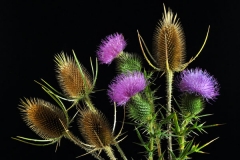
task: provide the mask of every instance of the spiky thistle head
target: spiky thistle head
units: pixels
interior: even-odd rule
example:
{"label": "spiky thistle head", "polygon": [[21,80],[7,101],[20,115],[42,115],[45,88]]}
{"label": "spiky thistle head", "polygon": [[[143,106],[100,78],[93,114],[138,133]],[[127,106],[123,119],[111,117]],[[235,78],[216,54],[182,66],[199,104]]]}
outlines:
{"label": "spiky thistle head", "polygon": [[158,66],[160,70],[165,71],[169,68],[170,70],[175,71],[181,71],[184,63],[185,53],[185,45],[184,34],[180,23],[178,19],[176,14],[175,17],[173,13],[169,8],[167,12],[164,5],[164,12],[163,16],[158,25],[156,28],[155,33],[153,39],[153,51],[156,57],[156,61]]}
{"label": "spiky thistle head", "polygon": [[61,110],[52,104],[43,100],[36,98],[33,98],[29,99],[21,100],[20,109],[21,110],[23,119],[30,128],[37,134],[41,137],[45,139],[61,138],[64,134],[65,130],[65,128],[68,128],[67,120],[62,110]]}
{"label": "spiky thistle head", "polygon": [[67,55],[62,52],[61,54],[57,54],[55,57],[56,66],[57,78],[59,82],[61,88],[66,96],[71,99],[75,99],[78,100],[82,98],[85,94],[89,94],[92,91],[93,87],[92,79],[87,71],[83,65],[82,65],[71,57]]}
{"label": "spiky thistle head", "polygon": [[147,83],[143,73],[139,72],[128,72],[130,73],[122,74],[118,75],[111,83],[109,86],[108,94],[111,100],[119,105],[124,105],[128,102],[131,97],[145,89]]}
{"label": "spiky thistle head", "polygon": [[188,116],[195,115],[199,114],[204,108],[205,105],[203,97],[202,97],[198,95],[186,93],[185,93],[181,95],[180,106],[181,111],[184,116]]}
{"label": "spiky thistle head", "polygon": [[182,92],[186,92],[191,94],[195,94],[201,96],[205,99],[207,100],[211,99],[214,100],[219,94],[219,85],[216,79],[212,76],[206,71],[201,70],[203,69],[197,68],[196,69],[184,70],[185,71],[181,72],[180,77],[177,82],[177,85],[180,91]]}
{"label": "spiky thistle head", "polygon": [[106,38],[101,41],[101,43],[98,48],[97,53],[98,60],[103,64],[111,64],[111,63],[113,60],[115,58],[124,50],[127,44],[122,34],[116,33],[111,35],[110,35],[106,37]]}
{"label": "spiky thistle head", "polygon": [[94,146],[95,149],[102,149],[107,146],[109,146],[114,143],[114,138],[110,125],[107,120],[105,116],[99,111],[97,110],[93,111],[88,109],[84,109],[80,111],[80,115],[78,121],[79,129],[83,137],[89,145]]}
{"label": "spiky thistle head", "polygon": [[125,52],[121,53],[123,54],[120,54],[116,62],[117,62],[117,69],[119,73],[124,73],[136,71],[141,71],[142,67],[142,63],[140,58],[137,54],[133,54]]}

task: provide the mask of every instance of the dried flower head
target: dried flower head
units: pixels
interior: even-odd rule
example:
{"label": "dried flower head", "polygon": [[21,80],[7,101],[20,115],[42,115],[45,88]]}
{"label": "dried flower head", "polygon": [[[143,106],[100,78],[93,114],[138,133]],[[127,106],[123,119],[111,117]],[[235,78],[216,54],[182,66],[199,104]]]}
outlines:
{"label": "dried flower head", "polygon": [[24,120],[31,129],[41,137],[45,139],[58,138],[59,138],[64,135],[65,129],[66,127],[67,129],[67,120],[62,110],[61,110],[52,104],[43,100],[35,98],[31,99],[25,99],[25,101],[21,100],[20,108]]}
{"label": "dried flower head", "polygon": [[167,13],[165,8],[164,6],[164,13],[162,19],[156,28],[153,40],[153,50],[156,57],[156,61],[160,70],[165,71],[167,70],[167,66],[168,64],[170,70],[175,71],[180,71],[182,70],[182,66],[184,62],[185,54],[185,45],[184,34],[181,26],[180,23],[177,18],[177,15],[174,16],[173,12],[169,9],[168,9]]}
{"label": "dried flower head", "polygon": [[115,58],[125,49],[126,45],[126,40],[125,42],[123,35],[118,33],[117,33],[110,35],[106,37],[106,38],[102,40],[98,50],[97,53],[98,60],[103,64],[111,64],[111,63],[113,60]]}
{"label": "dried flower head", "polygon": [[108,94],[112,101],[117,103],[119,105],[125,105],[130,98],[139,92],[145,89],[146,85],[146,80],[143,74],[144,73],[138,72],[131,72],[133,73],[121,74],[114,79],[109,86]]}
{"label": "dried flower head", "polygon": [[100,149],[105,147],[106,146],[110,146],[114,141],[114,137],[111,130],[110,125],[107,120],[105,116],[99,111],[93,111],[86,109],[81,111],[80,112],[80,116],[78,121],[79,127],[79,129],[82,135],[88,144],[95,147],[96,149]]}
{"label": "dried flower head", "polygon": [[197,69],[185,70],[180,74],[180,80],[178,80],[177,85],[180,90],[180,91],[184,92],[193,93],[201,96],[207,100],[210,99],[215,99],[219,94],[219,86],[217,80],[206,71],[203,71],[199,68],[195,68]]}
{"label": "dried flower head", "polygon": [[80,64],[78,65],[76,61],[71,57],[70,57],[63,53],[62,53],[55,56],[56,67],[57,77],[60,85],[65,94],[68,98],[75,99],[80,99],[86,93],[88,93],[93,89],[92,80],[86,69]]}

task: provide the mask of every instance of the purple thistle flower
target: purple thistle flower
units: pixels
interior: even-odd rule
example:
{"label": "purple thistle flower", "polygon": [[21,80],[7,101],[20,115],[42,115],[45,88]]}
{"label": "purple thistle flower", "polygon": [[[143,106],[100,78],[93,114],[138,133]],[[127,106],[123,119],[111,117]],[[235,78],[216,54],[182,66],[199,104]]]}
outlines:
{"label": "purple thistle flower", "polygon": [[146,80],[142,72],[132,72],[132,73],[122,74],[116,77],[115,78],[111,83],[109,86],[108,94],[110,98],[113,102],[116,102],[118,106],[124,105],[127,103],[130,98],[139,92],[143,90],[146,86]]}
{"label": "purple thistle flower", "polygon": [[182,71],[180,75],[180,80],[179,80],[177,85],[180,90],[180,91],[184,92],[193,93],[201,96],[207,100],[210,99],[215,99],[219,94],[219,85],[216,79],[212,76],[206,71],[202,71],[201,69],[197,68],[196,69],[186,70]]}
{"label": "purple thistle flower", "polygon": [[102,40],[98,50],[97,53],[98,60],[103,64],[111,64],[111,63],[115,57],[116,58],[119,54],[121,52],[125,49],[126,45],[126,40],[125,42],[124,38],[122,34],[115,33],[115,34],[110,35],[106,37],[106,38]]}

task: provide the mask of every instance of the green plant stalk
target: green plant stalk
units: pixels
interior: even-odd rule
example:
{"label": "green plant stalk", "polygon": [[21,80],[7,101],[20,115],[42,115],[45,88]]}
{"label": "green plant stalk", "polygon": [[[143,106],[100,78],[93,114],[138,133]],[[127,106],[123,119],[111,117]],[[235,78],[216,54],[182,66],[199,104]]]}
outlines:
{"label": "green plant stalk", "polygon": [[115,144],[117,145],[115,145],[122,158],[125,160],[127,160],[127,159],[124,153],[120,147],[118,143]]}
{"label": "green plant stalk", "polygon": [[96,110],[91,101],[90,97],[87,95],[84,97],[84,101],[91,111],[95,112]]}
{"label": "green plant stalk", "polygon": [[[173,75],[173,71],[171,71],[168,67],[167,65],[167,69],[168,68],[166,72],[167,88],[167,109],[166,116],[167,118],[170,114],[171,116],[172,108],[171,104],[172,96],[172,89]],[[171,128],[171,120],[167,125],[168,135],[169,133],[168,140],[168,156],[169,160],[172,160],[172,154],[171,156],[172,148],[172,143]]]}
{"label": "green plant stalk", "polygon": [[153,127],[154,125],[152,119],[149,124],[149,132],[150,136],[149,145],[149,151],[150,149],[148,160],[153,160],[153,156],[154,144],[154,139],[153,134],[154,136],[154,131]]}

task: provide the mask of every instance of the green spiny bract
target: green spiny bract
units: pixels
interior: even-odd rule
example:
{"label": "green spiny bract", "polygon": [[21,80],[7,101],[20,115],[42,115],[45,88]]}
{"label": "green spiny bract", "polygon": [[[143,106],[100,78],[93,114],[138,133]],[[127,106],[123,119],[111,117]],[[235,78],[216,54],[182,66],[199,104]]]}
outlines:
{"label": "green spiny bract", "polygon": [[151,107],[149,103],[142,95],[138,94],[136,94],[136,95],[132,97],[130,101],[129,101],[127,105],[128,111],[129,114],[128,114],[130,118],[139,122],[144,123],[151,119],[151,111],[152,111]]}
{"label": "green spiny bract", "polygon": [[141,60],[139,56],[135,54],[132,54],[124,52],[120,54],[117,59],[117,70],[121,73],[125,73],[135,71],[141,71],[142,67]]}
{"label": "green spiny bract", "polygon": [[193,94],[186,93],[181,96],[181,102],[180,107],[182,114],[186,116],[189,115],[196,115],[200,113],[204,108],[204,101],[202,97],[194,94]]}

